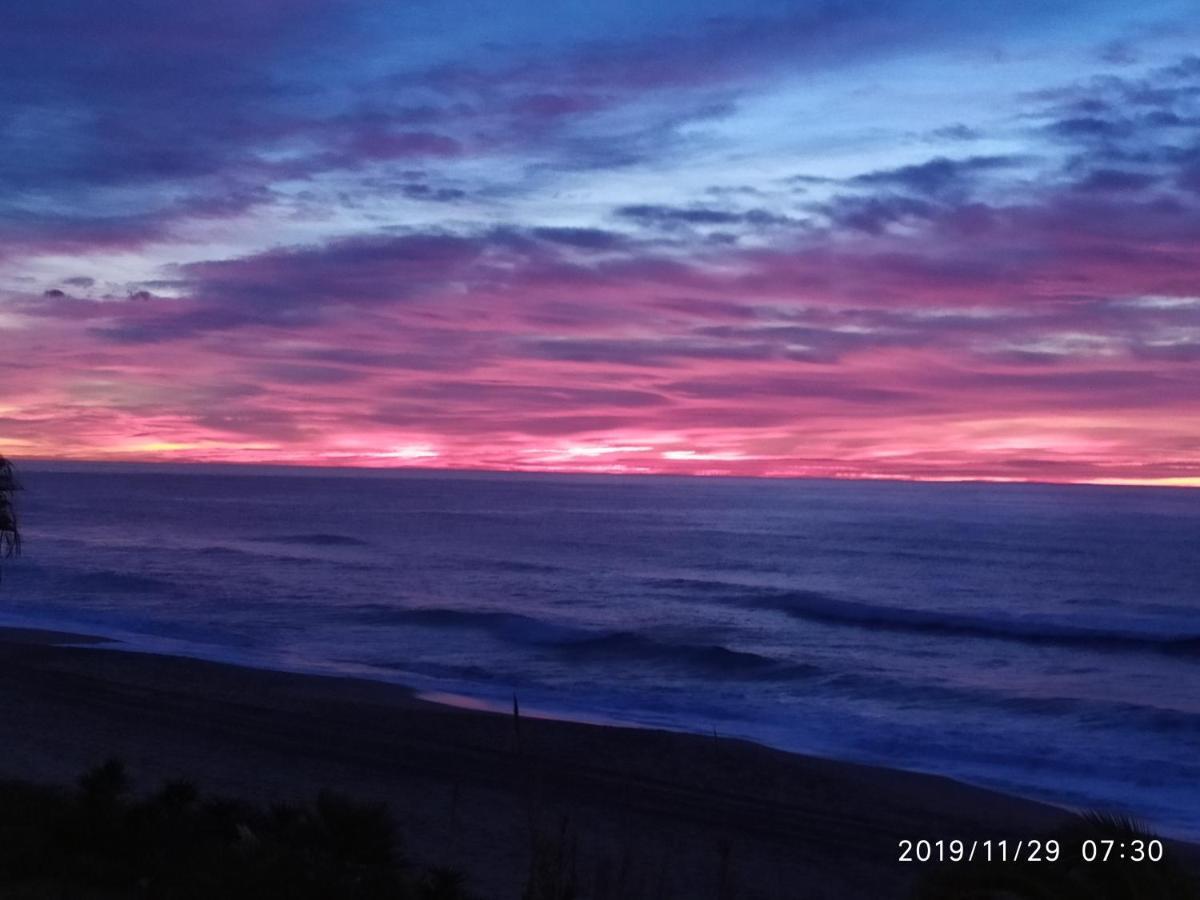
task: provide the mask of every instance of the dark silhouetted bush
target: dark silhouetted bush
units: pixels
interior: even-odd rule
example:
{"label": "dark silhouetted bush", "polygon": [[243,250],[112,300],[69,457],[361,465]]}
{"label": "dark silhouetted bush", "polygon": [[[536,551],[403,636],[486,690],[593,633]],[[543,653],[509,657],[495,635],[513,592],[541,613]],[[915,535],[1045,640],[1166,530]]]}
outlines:
{"label": "dark silhouetted bush", "polygon": [[323,791],[312,808],[279,805],[266,810],[232,800],[204,798],[189,781],[171,781],[144,798],[133,796],[126,768],[113,759],[81,776],[75,791],[17,782],[0,782],[0,897],[138,900],[245,900],[265,898],[296,900],[467,900],[462,876],[451,870],[415,871],[401,859],[391,821],[383,804],[359,802]]}
{"label": "dark silhouetted bush", "polygon": [[15,494],[20,486],[11,462],[0,454],[0,558],[19,555],[21,551],[21,536],[16,515]]}

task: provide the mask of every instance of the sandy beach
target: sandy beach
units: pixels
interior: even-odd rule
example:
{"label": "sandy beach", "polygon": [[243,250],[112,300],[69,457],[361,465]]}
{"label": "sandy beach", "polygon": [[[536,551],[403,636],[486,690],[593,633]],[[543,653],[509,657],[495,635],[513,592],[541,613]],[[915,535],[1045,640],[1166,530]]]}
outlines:
{"label": "sandy beach", "polygon": [[896,862],[899,839],[1031,837],[1063,823],[1065,812],[941,778],[793,755],[738,740],[528,718],[465,710],[418,700],[405,688],[373,682],[278,673],[184,659],[99,649],[94,639],[39,631],[5,630],[0,636],[0,704],[6,726],[0,753],[0,776],[64,782],[109,756],[124,759],[142,788],[184,774],[208,790],[263,801],[306,801],[326,786],[360,798],[386,800],[395,815],[406,853],[422,865],[457,865],[480,897],[519,897],[535,839],[560,841],[570,847],[582,880],[613,896],[886,898],[905,896],[917,867]]}

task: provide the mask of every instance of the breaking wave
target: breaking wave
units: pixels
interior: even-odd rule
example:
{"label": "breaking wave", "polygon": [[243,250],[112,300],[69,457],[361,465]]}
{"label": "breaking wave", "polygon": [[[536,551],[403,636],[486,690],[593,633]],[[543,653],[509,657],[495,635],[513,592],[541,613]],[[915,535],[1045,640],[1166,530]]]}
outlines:
{"label": "breaking wave", "polygon": [[1034,617],[1003,617],[895,607],[844,600],[817,592],[792,591],[739,598],[734,602],[747,607],[776,611],[798,619],[884,630],[1008,640],[1024,643],[1065,645],[1103,651],[1129,650],[1164,653],[1189,657],[1200,657],[1200,633],[1176,634],[1121,628],[1096,627]]}
{"label": "breaking wave", "polygon": [[446,628],[464,628],[480,630],[511,643],[542,646],[559,654],[569,661],[623,660],[680,667],[733,677],[787,680],[819,674],[822,670],[814,666],[793,663],[754,653],[732,649],[719,644],[695,644],[660,640],[627,631],[601,631],[555,624],[528,616],[494,611],[441,608],[399,609],[378,605],[357,608],[358,618],[382,624],[410,624]]}
{"label": "breaking wave", "polygon": [[269,536],[259,536],[248,539],[259,542],[311,546],[343,546],[364,547],[369,546],[369,542],[350,536],[333,533],[310,533],[306,534],[300,534]]}

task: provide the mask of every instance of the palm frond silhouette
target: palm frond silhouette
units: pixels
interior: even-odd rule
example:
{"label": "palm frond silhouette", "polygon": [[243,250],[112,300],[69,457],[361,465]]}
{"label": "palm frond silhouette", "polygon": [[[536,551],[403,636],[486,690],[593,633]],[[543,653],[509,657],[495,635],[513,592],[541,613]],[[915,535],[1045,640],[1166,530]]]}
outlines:
{"label": "palm frond silhouette", "polygon": [[18,524],[15,502],[15,494],[20,488],[12,463],[6,458],[0,455],[0,557],[11,557],[21,554],[21,536]]}

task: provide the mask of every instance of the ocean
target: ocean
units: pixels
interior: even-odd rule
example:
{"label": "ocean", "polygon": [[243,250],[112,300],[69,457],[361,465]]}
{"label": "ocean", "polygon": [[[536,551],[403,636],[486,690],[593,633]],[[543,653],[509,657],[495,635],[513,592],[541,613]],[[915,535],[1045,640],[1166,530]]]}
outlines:
{"label": "ocean", "polygon": [[515,693],[524,712],[743,737],[795,751],[935,773],[1059,804],[1132,813],[1167,835],[1200,838],[1200,491],[1146,488],[540,475],[100,468],[86,472],[24,469],[20,503],[27,555],[2,567],[0,622],[112,636],[125,647],[295,671],[341,674],[407,684],[432,697],[507,710]]}

